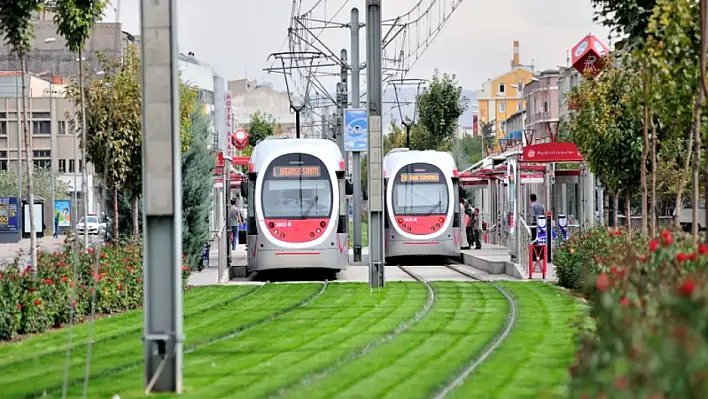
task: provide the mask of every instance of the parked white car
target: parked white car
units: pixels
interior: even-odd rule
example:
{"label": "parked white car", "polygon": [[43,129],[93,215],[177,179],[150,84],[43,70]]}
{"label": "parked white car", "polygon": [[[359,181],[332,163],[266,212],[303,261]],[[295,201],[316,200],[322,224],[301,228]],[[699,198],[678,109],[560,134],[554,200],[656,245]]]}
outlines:
{"label": "parked white car", "polygon": [[101,223],[96,215],[90,215],[86,218],[82,217],[77,224],[76,229],[77,236],[84,234],[84,230],[85,228],[90,235],[97,235],[101,233],[105,232],[106,227],[106,223]]}
{"label": "parked white car", "polygon": [[[680,224],[685,231],[691,231],[693,222],[692,211],[693,203],[689,200],[685,200],[683,204],[678,216]],[[698,226],[700,231],[705,230],[707,226],[703,226],[705,219],[705,200],[699,200],[698,205]],[[673,216],[676,217],[676,213],[674,209]]]}

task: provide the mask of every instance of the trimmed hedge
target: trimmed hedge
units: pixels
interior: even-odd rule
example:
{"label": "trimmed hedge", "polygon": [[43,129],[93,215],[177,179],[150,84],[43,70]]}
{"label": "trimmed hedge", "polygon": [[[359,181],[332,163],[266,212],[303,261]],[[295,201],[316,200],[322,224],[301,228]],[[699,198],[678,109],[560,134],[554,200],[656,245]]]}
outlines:
{"label": "trimmed hedge", "polygon": [[[91,249],[84,253],[74,254],[74,247],[69,242],[58,252],[38,252],[37,271],[30,268],[20,269],[17,261],[0,272],[0,339],[7,340],[25,334],[41,333],[51,328],[60,327],[70,321],[72,307],[74,320],[79,323],[92,315],[103,315],[126,311],[140,307],[143,301],[143,263],[141,243],[129,243],[118,245],[107,245],[101,248],[99,253]],[[183,286],[186,287],[190,271],[189,267],[182,265]],[[95,285],[95,307],[92,312],[92,300]],[[76,287],[75,297],[72,302],[72,291]]]}

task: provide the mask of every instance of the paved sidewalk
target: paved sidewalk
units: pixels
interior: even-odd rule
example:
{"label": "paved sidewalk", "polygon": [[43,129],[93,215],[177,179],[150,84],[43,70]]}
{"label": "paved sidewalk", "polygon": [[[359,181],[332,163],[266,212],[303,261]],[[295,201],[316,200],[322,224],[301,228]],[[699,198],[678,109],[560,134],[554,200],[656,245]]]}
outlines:
{"label": "paved sidewalk", "polygon": [[[192,273],[189,278],[189,285],[198,286],[219,284],[218,277],[218,249],[213,248],[210,252],[209,266],[201,271],[195,272]],[[242,244],[232,253],[231,265],[246,265],[247,259],[246,246]]]}
{"label": "paved sidewalk", "polygon": [[[0,264],[12,263],[19,256],[29,256],[30,238],[27,239],[22,239],[19,243],[5,244],[0,244]],[[60,249],[64,244],[66,237],[62,235],[57,238],[50,236],[46,236],[38,239],[38,250],[55,251]]]}

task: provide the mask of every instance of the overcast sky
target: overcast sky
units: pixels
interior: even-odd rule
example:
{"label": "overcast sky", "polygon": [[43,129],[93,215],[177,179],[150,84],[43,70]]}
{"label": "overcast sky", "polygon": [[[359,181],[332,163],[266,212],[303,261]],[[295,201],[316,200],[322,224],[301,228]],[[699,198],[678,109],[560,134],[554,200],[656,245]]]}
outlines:
{"label": "overcast sky", "polygon": [[[408,77],[429,78],[436,67],[442,72],[454,73],[465,88],[471,90],[479,89],[483,81],[508,71],[512,55],[512,42],[519,39],[522,64],[534,64],[538,70],[553,68],[558,64],[565,65],[568,50],[587,34],[591,32],[607,44],[607,29],[592,22],[592,8],[589,0],[464,0],[432,44],[409,73]],[[262,69],[268,66],[267,59],[269,53],[288,50],[284,45],[292,6],[292,0],[178,0],[178,24],[180,52],[193,51],[197,58],[214,66],[218,73],[228,79],[236,79],[246,77],[272,81],[276,87],[285,87],[281,75],[267,75]],[[361,22],[365,21],[365,0],[322,0],[313,13],[314,17],[329,20],[338,9],[343,8],[335,21],[346,22],[352,7],[359,7]],[[139,33],[139,0],[122,0],[120,18],[125,30],[135,34]],[[344,30],[327,30],[320,38],[338,54],[340,49],[349,46],[349,32]],[[418,0],[382,0],[384,19],[406,13]],[[118,1],[112,0],[113,4],[106,14],[105,21],[115,21],[114,8]],[[310,8],[317,0],[303,0],[302,11]],[[362,53],[365,47],[365,31],[362,31]],[[411,31],[410,40],[417,41]],[[450,4],[454,0],[441,0]]]}

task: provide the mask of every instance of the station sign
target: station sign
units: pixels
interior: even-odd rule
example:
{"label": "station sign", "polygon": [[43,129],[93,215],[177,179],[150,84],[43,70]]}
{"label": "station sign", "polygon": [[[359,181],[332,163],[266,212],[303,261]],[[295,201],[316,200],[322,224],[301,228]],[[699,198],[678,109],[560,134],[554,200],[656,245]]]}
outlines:
{"label": "station sign", "polygon": [[304,166],[300,167],[290,166],[277,166],[273,168],[273,177],[279,178],[283,178],[312,177],[321,177],[321,170],[319,166],[315,165],[316,166]]}
{"label": "station sign", "polygon": [[400,178],[401,182],[440,182],[440,173],[401,173]]}

